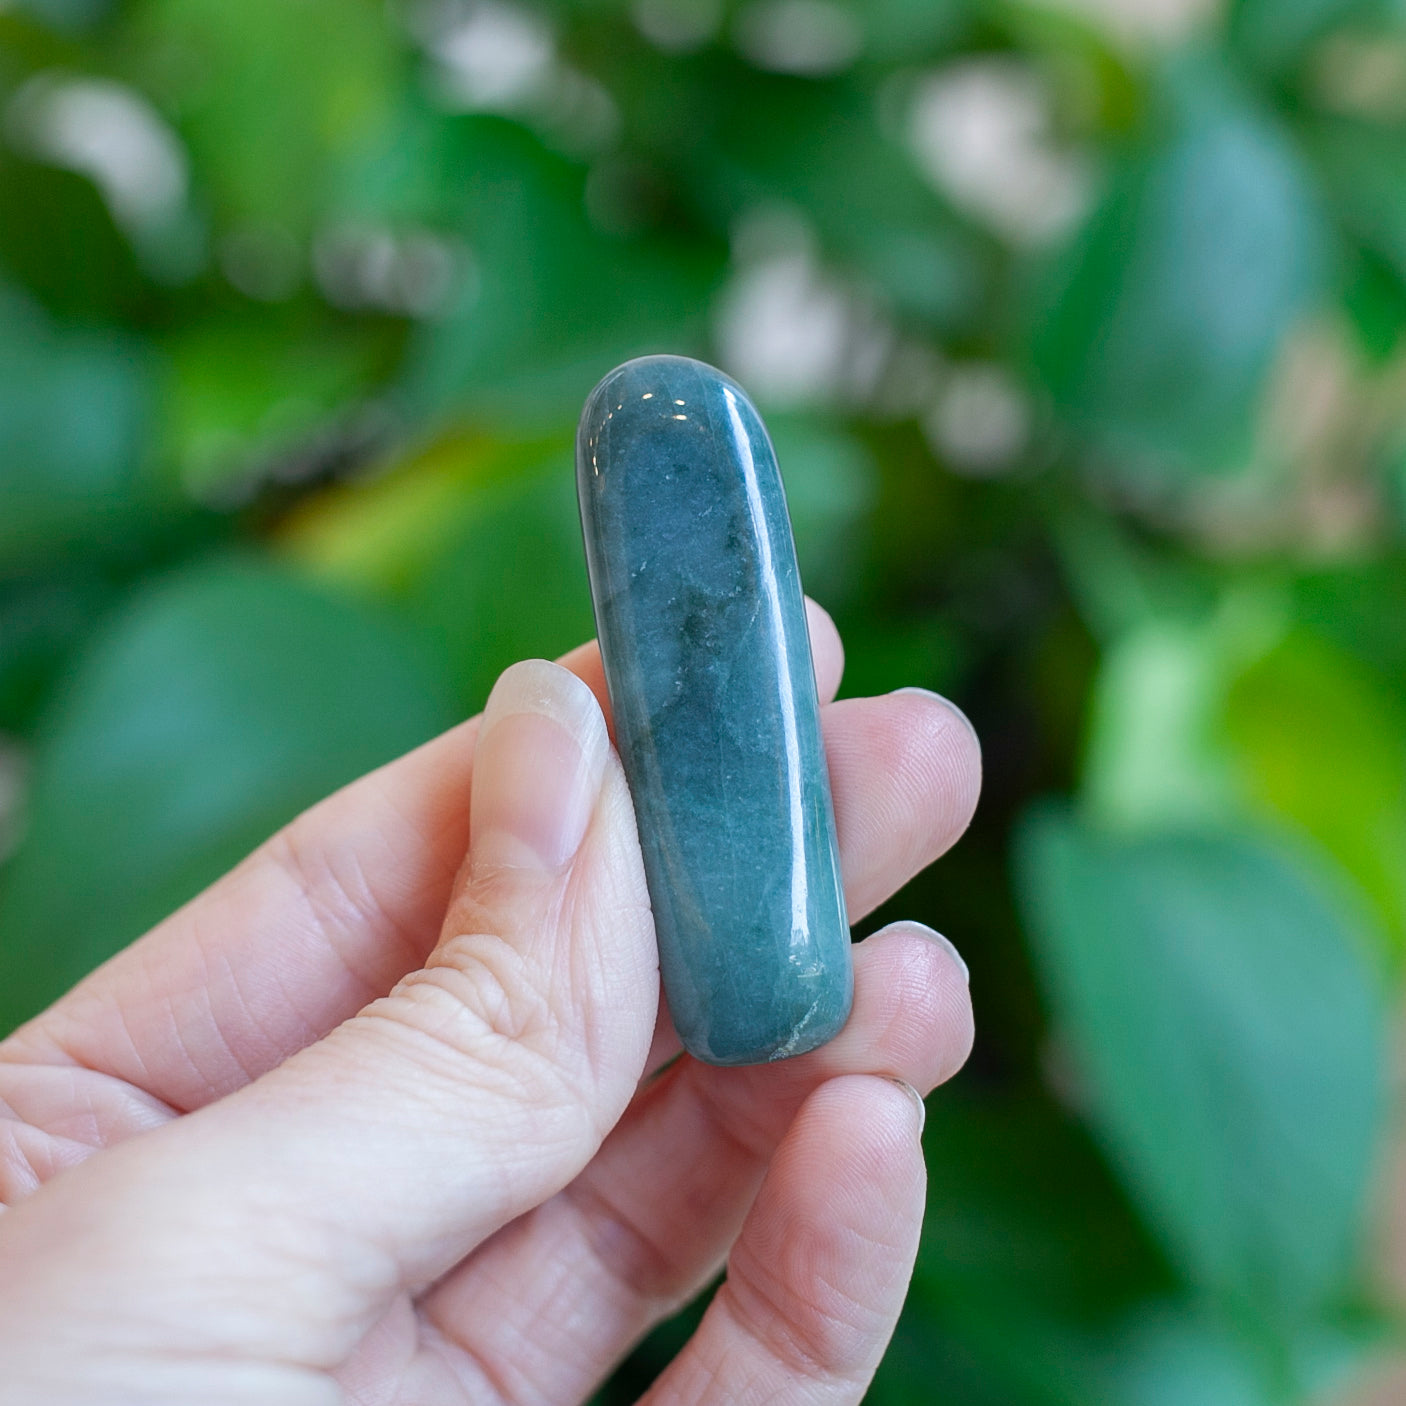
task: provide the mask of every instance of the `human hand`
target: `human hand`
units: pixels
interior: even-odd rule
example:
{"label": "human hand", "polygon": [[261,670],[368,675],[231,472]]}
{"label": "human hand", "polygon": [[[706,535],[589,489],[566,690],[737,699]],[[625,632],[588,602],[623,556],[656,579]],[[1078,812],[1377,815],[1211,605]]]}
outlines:
{"label": "human hand", "polygon": [[[654,938],[628,790],[606,734],[600,655],[590,644],[554,664],[519,663],[500,678],[485,713],[339,792],[295,821],[222,879],[0,1046],[0,1402],[49,1406],[562,1403],[582,1401],[647,1328],[704,1288],[726,1259],[727,1277],[694,1337],[648,1393],[650,1403],[858,1402],[889,1338],[911,1274],[923,1204],[920,1107],[896,1079],[925,1092],[960,1068],[973,1038],[965,972],[946,944],[914,924],[895,924],[855,946],[855,1011],[831,1044],[775,1066],[718,1070],[682,1056],[659,1002]],[[971,817],[979,783],[978,746],[962,716],[931,694],[906,692],[827,704],[823,717],[851,917],[868,911],[954,842]],[[832,623],[812,607],[811,630],[821,699],[834,699],[843,657]]]}

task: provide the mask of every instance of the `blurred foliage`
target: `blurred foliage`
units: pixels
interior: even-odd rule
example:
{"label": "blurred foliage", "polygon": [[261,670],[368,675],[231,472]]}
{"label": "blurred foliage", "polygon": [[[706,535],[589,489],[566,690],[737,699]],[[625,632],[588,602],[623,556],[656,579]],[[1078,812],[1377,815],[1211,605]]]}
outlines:
{"label": "blurred foliage", "polygon": [[[1406,946],[1406,8],[1395,0],[128,0],[9,0],[0,11],[0,1023],[12,1026],[213,878],[299,808],[477,707],[507,662],[568,649],[591,631],[569,467],[574,414],[594,380],[627,355],[669,349],[718,360],[752,389],[775,430],[807,583],[847,633],[849,693],[925,684],[956,696],[986,740],[987,793],[968,839],[867,924],[912,914],[953,934],[972,963],[982,1030],[972,1065],[929,1117],[930,1211],[913,1293],[872,1399],[953,1406],[1261,1406],[1331,1399],[1395,1331],[1371,1227],[1389,1111],[1387,1031]],[[626,1401],[676,1348],[698,1308],[644,1342],[602,1396]]]}

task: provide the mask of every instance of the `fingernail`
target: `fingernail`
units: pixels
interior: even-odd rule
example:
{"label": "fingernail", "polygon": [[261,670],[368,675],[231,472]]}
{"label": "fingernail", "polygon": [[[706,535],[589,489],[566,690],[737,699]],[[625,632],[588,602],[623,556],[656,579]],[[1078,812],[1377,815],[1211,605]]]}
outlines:
{"label": "fingernail", "polygon": [[938,702],[955,717],[968,732],[979,747],[980,741],[977,731],[969,718],[961,708],[949,699],[931,690],[915,686],[906,686],[892,691],[896,694],[916,694]]}
{"label": "fingernail", "polygon": [[946,936],[926,925],[914,920],[904,920],[901,925],[944,949],[958,968],[965,982],[970,986],[970,973],[967,964],[954,944]]}
{"label": "fingernail", "polygon": [[912,1085],[897,1077],[885,1076],[889,1078],[891,1082],[901,1089],[909,1096],[916,1106],[917,1114],[917,1134],[920,1138],[925,1126],[926,1114],[926,1105],[921,1095]]}
{"label": "fingernail", "polygon": [[609,745],[601,709],[588,686],[567,670],[545,661],[531,660],[514,665],[501,675],[486,705],[477,740],[471,799],[471,862],[474,867],[559,870],[575,855],[586,832],[600,788]]}

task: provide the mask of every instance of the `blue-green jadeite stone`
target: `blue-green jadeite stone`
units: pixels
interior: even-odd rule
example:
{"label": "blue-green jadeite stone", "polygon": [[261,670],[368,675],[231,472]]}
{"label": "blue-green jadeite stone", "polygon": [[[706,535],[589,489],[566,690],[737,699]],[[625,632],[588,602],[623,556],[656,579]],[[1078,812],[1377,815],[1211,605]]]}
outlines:
{"label": "blue-green jadeite stone", "polygon": [[760,418],[742,389],[715,369],[684,357],[658,356],[631,361],[611,372],[587,399],[577,438],[578,488],[592,594],[619,750],[632,791],[670,1011],[686,1049],[711,1064],[750,1064],[796,1055],[826,1042],[845,1024],[852,998],[851,952],[810,646],[793,540],[774,452]]}

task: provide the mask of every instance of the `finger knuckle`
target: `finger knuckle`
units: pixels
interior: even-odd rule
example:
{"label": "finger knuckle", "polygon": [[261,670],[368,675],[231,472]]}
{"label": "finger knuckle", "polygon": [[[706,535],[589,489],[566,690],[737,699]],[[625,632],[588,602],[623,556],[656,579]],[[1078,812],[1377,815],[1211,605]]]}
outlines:
{"label": "finger knuckle", "polygon": [[443,941],[427,965],[404,979],[392,993],[408,1023],[460,1053],[475,1056],[500,1052],[504,1047],[539,1050],[550,1055],[562,1041],[564,1030],[554,1002],[518,951],[494,934],[462,934]]}
{"label": "finger knuckle", "polygon": [[540,1108],[573,1105],[582,1100],[575,1071],[580,1061],[572,1057],[573,1032],[549,985],[504,937],[487,933],[465,933],[443,941],[426,966],[403,979],[386,997],[367,1008],[362,1017],[391,1028],[402,1053],[408,1050],[412,1065],[448,1090],[497,1088],[514,1102]]}
{"label": "finger knuckle", "polygon": [[818,1382],[867,1376],[872,1369],[878,1346],[886,1339],[889,1325],[885,1316],[847,1290],[823,1267],[823,1232],[812,1236],[798,1236],[776,1265],[750,1261],[745,1274],[736,1277],[734,1291],[742,1301],[744,1319],[767,1352],[793,1374]]}
{"label": "finger knuckle", "polygon": [[875,1031],[871,1048],[882,1051],[886,1067],[921,1089],[927,1089],[950,1078],[962,1067],[971,1049],[974,1036],[973,1014],[967,984],[954,962],[937,944],[896,933],[878,938],[882,944],[884,981],[866,982],[860,998],[867,1027]]}

